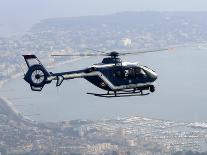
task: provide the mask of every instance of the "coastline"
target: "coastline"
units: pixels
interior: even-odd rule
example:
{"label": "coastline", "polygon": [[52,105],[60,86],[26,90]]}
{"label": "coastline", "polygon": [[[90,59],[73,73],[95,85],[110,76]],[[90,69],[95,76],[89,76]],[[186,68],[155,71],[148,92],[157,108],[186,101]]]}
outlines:
{"label": "coastline", "polygon": [[[126,123],[133,122],[137,122],[135,121],[142,120],[148,122],[154,121],[157,122],[164,122],[168,125],[172,124],[176,124],[179,126],[184,126],[193,128],[198,129],[207,129],[207,122],[195,122],[177,121],[173,121],[161,119],[153,118],[148,118],[144,116],[138,116],[134,115],[136,116],[118,117],[110,119],[106,119],[94,120],[97,121],[113,121],[111,120],[123,121]],[[13,103],[7,98],[2,96],[0,96],[0,108],[4,110],[11,118],[18,121],[22,121],[23,122],[31,125],[32,124],[37,124],[38,122],[33,120],[30,118],[26,116],[24,116],[15,108]],[[82,119],[82,120],[80,119],[79,121],[89,121],[91,120],[86,120]],[[79,120],[69,120],[72,121],[77,121]],[[61,122],[63,121],[58,121]],[[46,120],[45,122],[47,122]]]}
{"label": "coastline", "polygon": [[[177,124],[177,125],[173,127],[183,126],[188,127],[196,129],[202,129],[206,130],[207,128],[207,122],[195,121],[188,122],[184,121],[173,121],[161,119],[154,118],[150,117],[141,116],[131,115],[133,116],[122,117],[118,117],[109,119],[105,119],[95,120],[96,121],[103,121],[103,122],[115,120],[120,121],[124,121],[125,123],[134,122],[141,120],[148,122],[152,122],[153,121],[158,122],[162,122],[167,125],[173,124]],[[27,124],[28,125],[36,125],[40,123],[40,122],[33,120],[29,117],[23,115],[17,110],[12,102],[7,98],[3,96],[0,96],[0,109],[3,109],[3,113],[4,112],[11,117],[10,118],[19,122],[23,122]],[[90,121],[92,120],[78,119],[74,119],[76,120],[71,120],[68,122],[73,121]],[[44,123],[58,123],[56,122],[44,121],[46,122]],[[58,121],[60,122],[64,122],[64,120],[62,121]]]}

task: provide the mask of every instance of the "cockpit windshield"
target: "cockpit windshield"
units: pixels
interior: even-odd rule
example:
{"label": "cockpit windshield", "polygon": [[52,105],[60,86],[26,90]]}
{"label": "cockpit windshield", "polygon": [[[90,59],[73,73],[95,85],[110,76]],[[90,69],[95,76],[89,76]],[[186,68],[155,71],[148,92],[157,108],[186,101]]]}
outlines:
{"label": "cockpit windshield", "polygon": [[137,67],[136,69],[135,67],[135,73],[136,77],[141,78],[145,77],[146,75],[145,71],[141,68]]}

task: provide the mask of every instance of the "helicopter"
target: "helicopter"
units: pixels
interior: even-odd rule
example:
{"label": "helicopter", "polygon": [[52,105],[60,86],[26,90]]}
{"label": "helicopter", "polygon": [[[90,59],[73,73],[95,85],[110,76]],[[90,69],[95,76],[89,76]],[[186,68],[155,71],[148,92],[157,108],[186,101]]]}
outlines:
{"label": "helicopter", "polygon": [[[22,55],[27,65],[28,69],[23,79],[30,85],[32,91],[41,91],[46,84],[50,84],[54,79],[56,82],[56,87],[61,86],[64,80],[69,80],[77,78],[83,78],[85,79],[97,87],[108,92],[103,94],[91,93],[87,93],[95,96],[102,97],[118,97],[123,96],[146,95],[155,92],[155,88],[154,83],[157,80],[158,76],[156,72],[148,67],[137,63],[126,62],[122,62],[120,56],[131,55],[164,51],[170,50],[170,48],[163,48],[165,49],[150,50],[146,50],[135,52],[130,52],[120,53],[116,51],[106,52],[95,50],[93,50],[98,52],[96,53],[86,54],[82,54],[50,55],[55,57],[64,56],[74,56],[83,57],[100,56],[104,56],[104,57],[101,63],[94,64],[84,69],[72,71],[56,73],[50,72],[47,71],[38,58],[34,55]],[[142,93],[145,90],[150,91],[146,94]]]}

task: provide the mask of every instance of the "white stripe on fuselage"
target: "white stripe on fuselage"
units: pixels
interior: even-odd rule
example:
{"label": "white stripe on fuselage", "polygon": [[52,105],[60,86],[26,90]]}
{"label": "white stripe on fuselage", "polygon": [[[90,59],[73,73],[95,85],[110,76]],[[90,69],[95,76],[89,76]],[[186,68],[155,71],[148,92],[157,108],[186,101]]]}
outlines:
{"label": "white stripe on fuselage", "polygon": [[105,75],[100,72],[97,72],[96,70],[96,75],[100,77],[112,90],[120,90],[125,89],[136,88],[142,86],[144,86],[152,84],[153,83],[145,83],[131,84],[125,85],[115,86],[112,82],[111,84],[111,80],[110,82],[107,77],[103,76]]}
{"label": "white stripe on fuselage", "polygon": [[67,74],[61,76],[65,77],[63,78],[66,79],[81,78],[95,76],[97,76],[103,80],[105,84],[106,83],[112,90],[119,90],[128,89],[135,88],[143,86],[149,85],[153,84],[151,82],[145,83],[130,84],[126,85],[115,86],[111,81],[109,81],[107,77],[99,71],[93,71],[95,72],[87,73],[82,72],[84,73]]}

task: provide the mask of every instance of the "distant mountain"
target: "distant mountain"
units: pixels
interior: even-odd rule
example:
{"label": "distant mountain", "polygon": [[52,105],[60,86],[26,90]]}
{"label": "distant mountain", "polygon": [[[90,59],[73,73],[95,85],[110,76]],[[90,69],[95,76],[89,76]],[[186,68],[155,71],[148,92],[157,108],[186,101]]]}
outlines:
{"label": "distant mountain", "polygon": [[31,29],[33,32],[37,32],[51,30],[63,31],[72,30],[86,30],[94,28],[99,29],[106,29],[106,27],[123,30],[130,29],[148,30],[150,31],[159,29],[164,28],[163,30],[172,30],[176,28],[182,29],[187,27],[191,27],[198,26],[197,28],[206,28],[207,24],[206,20],[207,12],[128,12],[124,13],[119,13],[108,15],[90,16],[78,17],[62,18],[58,18],[46,19],[37,24]]}
{"label": "distant mountain", "polygon": [[198,41],[203,40],[207,40],[207,22],[206,20],[207,12],[127,12],[123,13],[120,13],[108,15],[96,16],[74,17],[72,18],[56,18],[43,20],[39,23],[33,26],[31,30],[32,33],[43,33],[45,37],[46,34],[55,39],[60,39],[64,38],[69,41],[68,44],[72,45],[72,43],[81,44],[91,45],[95,44],[99,47],[106,47],[110,48],[115,47],[120,47],[120,41],[124,38],[130,38],[132,41],[132,47],[146,47],[154,45],[156,46],[158,45],[175,44]]}

